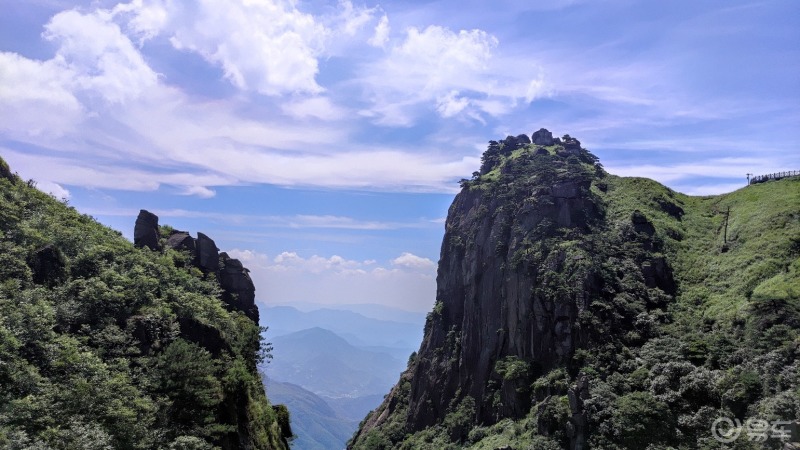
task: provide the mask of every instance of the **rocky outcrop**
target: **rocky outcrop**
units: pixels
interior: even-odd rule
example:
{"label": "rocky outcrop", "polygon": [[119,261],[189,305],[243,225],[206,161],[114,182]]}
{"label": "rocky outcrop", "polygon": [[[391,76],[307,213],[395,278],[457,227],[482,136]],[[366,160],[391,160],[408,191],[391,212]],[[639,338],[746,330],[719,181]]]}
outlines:
{"label": "rocky outcrop", "polygon": [[202,347],[209,351],[215,358],[224,353],[231,353],[231,348],[218,329],[205,324],[194,318],[186,317],[182,317],[178,319],[181,337]]}
{"label": "rocky outcrop", "polygon": [[141,210],[136,220],[134,231],[134,245],[139,248],[147,247],[151,250],[160,250],[159,239],[159,231],[158,216],[145,210]]}
{"label": "rocky outcrop", "polygon": [[223,299],[227,304],[240,311],[255,322],[258,323],[259,319],[259,312],[255,302],[255,287],[253,282],[249,275],[249,270],[245,268],[239,260],[231,258],[224,252],[220,254],[221,269],[219,273],[220,284],[223,289]]}
{"label": "rocky outcrop", "polygon": [[61,282],[65,279],[67,274],[66,265],[66,260],[62,252],[55,246],[51,244],[40,248],[33,252],[28,258],[27,262],[32,271],[33,279],[34,283],[51,286]]}
{"label": "rocky outcrop", "polygon": [[536,145],[547,146],[554,145],[555,141],[554,141],[552,133],[546,129],[542,128],[532,134],[531,139],[532,143]]}
{"label": "rocky outcrop", "polygon": [[195,242],[196,249],[195,258],[195,265],[206,273],[216,273],[219,269],[219,250],[214,241],[203,233],[198,232],[196,241]]}
{"label": "rocky outcrop", "polygon": [[[230,309],[240,311],[256,323],[259,323],[259,312],[255,300],[255,286],[249,274],[249,270],[244,267],[240,261],[229,257],[227,253],[220,253],[213,239],[198,231],[196,240],[186,231],[174,230],[166,241],[165,248],[180,251],[188,251],[192,256],[191,264],[200,269],[206,277],[210,277],[218,280],[222,289],[222,299]],[[144,230],[150,231],[153,226],[158,231],[158,217],[142,209],[136,222],[135,235],[141,232],[141,239],[136,245],[155,249],[159,247],[151,247],[153,237]],[[191,331],[197,329],[201,325],[181,323],[181,327]],[[144,342],[150,339],[143,335]],[[210,350],[215,349],[212,344]]]}
{"label": "rocky outcrop", "polygon": [[6,161],[0,158],[0,178],[4,178],[12,182],[15,182],[16,178],[11,171],[9,166]]}
{"label": "rocky outcrop", "polygon": [[588,429],[588,414],[584,406],[584,402],[590,398],[589,385],[589,381],[587,376],[581,374],[574,386],[569,389],[568,396],[571,416],[569,422],[567,433],[570,441],[570,448],[573,450],[583,450],[587,449]]}
{"label": "rocky outcrop", "polygon": [[195,245],[195,241],[188,232],[182,231],[174,230],[166,242],[166,247],[175,250],[184,250],[194,254],[196,250]]}
{"label": "rocky outcrop", "polygon": [[[519,419],[528,415],[535,405],[548,409],[531,390],[531,382],[555,370],[566,370],[576,382],[571,390],[557,394],[569,396],[571,420],[558,432],[568,437],[570,449],[585,449],[589,424],[582,403],[588,396],[589,380],[578,376],[581,367],[575,357],[577,351],[599,342],[620,342],[631,337],[636,315],[647,308],[662,307],[665,296],[658,292],[675,293],[669,264],[651,252],[660,244],[652,224],[642,213],[632,215],[630,221],[608,218],[600,184],[607,188],[607,174],[578,140],[565,135],[563,142],[553,139],[550,132],[543,129],[533,134],[534,145],[556,145],[555,154],[541,147],[526,146],[528,150],[516,153],[498,152],[493,140],[487,152],[494,167],[500,167],[499,176],[477,178],[463,187],[448,211],[437,276],[437,302],[425,325],[425,334],[415,363],[403,377],[411,386],[407,392],[394,388],[380,408],[368,418],[354,441],[359,449],[360,437],[399,419],[393,416],[405,410],[403,431],[413,433],[445,422],[445,417],[467,398],[474,399],[473,424],[488,425],[505,418]],[[519,145],[519,139],[510,136],[503,141],[504,146]],[[454,443],[465,437],[450,432]]]}
{"label": "rocky outcrop", "polygon": [[507,138],[503,140],[504,148],[505,152],[509,152],[523,147],[531,142],[527,135],[523,134],[516,136],[507,136]]}

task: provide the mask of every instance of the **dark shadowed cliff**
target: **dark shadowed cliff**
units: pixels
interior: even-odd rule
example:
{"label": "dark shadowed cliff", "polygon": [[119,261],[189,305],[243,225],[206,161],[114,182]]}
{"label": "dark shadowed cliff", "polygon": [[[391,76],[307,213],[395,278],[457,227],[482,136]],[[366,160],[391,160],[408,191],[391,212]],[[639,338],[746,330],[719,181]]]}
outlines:
{"label": "dark shadowed cliff", "polygon": [[[799,364],[800,340],[800,180],[790,179],[754,186],[717,197],[688,197],[647,179],[613,177],[574,137],[555,138],[545,129],[530,136],[522,135],[489,144],[479,172],[463,184],[448,213],[437,278],[437,303],[428,318],[420,350],[382,405],[367,417],[349,445],[353,448],[427,448],[646,449],[649,445],[718,448],[710,433],[716,417],[800,420]],[[783,445],[772,437],[767,445]]]}
{"label": "dark shadowed cliff", "polygon": [[136,221],[134,245],[116,232],[32,187],[13,174],[0,158],[0,448],[19,449],[286,449],[289,432],[287,409],[269,404],[255,366],[263,359],[253,284],[240,262],[220,253],[209,237],[198,233],[198,239],[158,225],[158,217],[143,210]]}

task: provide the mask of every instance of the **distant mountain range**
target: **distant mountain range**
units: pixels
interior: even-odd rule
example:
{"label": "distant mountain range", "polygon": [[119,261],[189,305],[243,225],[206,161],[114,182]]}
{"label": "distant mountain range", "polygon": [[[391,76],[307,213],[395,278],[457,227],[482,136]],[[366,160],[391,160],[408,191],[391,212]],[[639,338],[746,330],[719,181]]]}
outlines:
{"label": "distant mountain range", "polygon": [[[424,321],[424,315],[397,311],[397,316],[415,321],[385,320],[372,318],[352,311],[326,308],[309,311],[305,311],[289,306],[276,306],[264,308],[262,313],[269,328],[267,335],[268,339],[306,329],[317,327],[329,330],[344,338],[351,344],[358,347],[371,346],[408,350],[406,357],[413,351],[417,349],[422,337]],[[378,309],[379,305],[373,305],[373,309]]]}
{"label": "distant mountain range", "polygon": [[267,391],[273,402],[286,404],[290,411],[292,426],[297,437],[291,443],[292,448],[303,450],[341,450],[356,430],[361,419],[382,402],[386,391],[395,383],[406,366],[410,354],[417,349],[421,340],[425,314],[409,312],[378,305],[350,305],[359,308],[358,312],[341,309],[326,308],[306,310],[314,305],[304,304],[297,308],[289,306],[262,307],[264,322],[270,327],[264,337],[274,345],[272,361],[260,368],[265,375]]}
{"label": "distant mountain range", "polygon": [[355,347],[334,332],[317,327],[272,338],[274,362],[268,365],[265,370],[268,376],[277,380],[291,382],[301,386],[317,394],[335,398],[342,397],[352,398],[383,393],[396,382],[400,373],[406,368],[406,361],[393,357],[387,353],[379,353]]}
{"label": "distant mountain range", "polygon": [[287,304],[273,303],[266,305],[261,305],[259,310],[263,311],[273,307],[288,306],[303,312],[309,312],[324,309],[330,309],[353,312],[372,319],[418,324],[423,325],[428,311],[410,311],[394,307],[378,304],[371,303],[361,304],[337,304],[333,305],[310,302],[292,302]]}
{"label": "distant mountain range", "polygon": [[[340,415],[324,400],[312,392],[294,384],[281,382],[265,377],[264,383],[271,400],[277,403],[285,404],[289,410],[292,429],[296,437],[291,442],[291,448],[303,450],[326,450],[333,449],[340,450],[345,448],[346,443],[358,426],[360,419],[347,418]],[[382,400],[382,395],[376,404]]]}

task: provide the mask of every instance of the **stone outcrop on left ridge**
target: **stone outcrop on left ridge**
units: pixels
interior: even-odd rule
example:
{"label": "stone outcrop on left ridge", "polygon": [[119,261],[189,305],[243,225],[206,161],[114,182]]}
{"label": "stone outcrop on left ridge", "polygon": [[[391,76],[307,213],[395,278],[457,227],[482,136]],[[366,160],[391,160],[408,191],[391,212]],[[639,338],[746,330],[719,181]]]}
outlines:
{"label": "stone outcrop on left ridge", "polygon": [[[165,248],[181,251],[187,251],[192,257],[192,264],[198,268],[206,275],[217,279],[222,289],[222,299],[229,308],[240,311],[256,323],[259,323],[259,313],[255,301],[255,286],[249,275],[249,270],[243,266],[239,260],[232,258],[225,252],[220,253],[213,239],[201,232],[197,232],[197,238],[193,238],[188,232],[173,230],[165,242]],[[140,237],[134,242],[137,247],[146,247],[152,250],[160,249],[161,245],[157,234],[154,240],[152,231],[158,232],[158,216],[142,209],[136,222],[135,235]]]}

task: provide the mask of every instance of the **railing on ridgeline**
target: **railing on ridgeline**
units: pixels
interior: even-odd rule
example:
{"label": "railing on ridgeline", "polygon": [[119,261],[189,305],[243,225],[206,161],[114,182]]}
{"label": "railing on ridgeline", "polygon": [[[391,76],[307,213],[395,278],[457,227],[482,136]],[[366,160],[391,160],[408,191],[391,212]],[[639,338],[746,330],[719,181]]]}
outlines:
{"label": "railing on ridgeline", "polygon": [[757,176],[750,179],[749,184],[753,184],[765,182],[771,180],[776,180],[784,178],[796,176],[800,176],[800,171],[788,171],[784,172],[780,172],[764,175]]}

